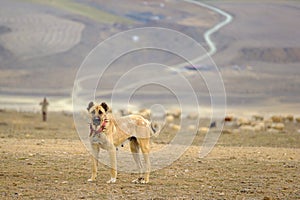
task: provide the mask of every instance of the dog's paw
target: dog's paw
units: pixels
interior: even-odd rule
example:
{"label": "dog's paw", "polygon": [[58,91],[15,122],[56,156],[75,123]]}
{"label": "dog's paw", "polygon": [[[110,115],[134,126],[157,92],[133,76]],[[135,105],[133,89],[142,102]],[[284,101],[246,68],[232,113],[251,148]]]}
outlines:
{"label": "dog's paw", "polygon": [[86,181],[90,182],[94,182],[96,179],[95,178],[93,179],[91,178]]}
{"label": "dog's paw", "polygon": [[140,181],[140,184],[146,184],[150,181],[147,181],[144,179]]}
{"label": "dog's paw", "polygon": [[112,178],[108,181],[106,182],[108,183],[115,183],[116,182],[116,178]]}
{"label": "dog's paw", "polygon": [[145,178],[139,177],[141,178],[138,178],[132,181],[132,183],[138,184],[142,184],[146,183],[144,179]]}

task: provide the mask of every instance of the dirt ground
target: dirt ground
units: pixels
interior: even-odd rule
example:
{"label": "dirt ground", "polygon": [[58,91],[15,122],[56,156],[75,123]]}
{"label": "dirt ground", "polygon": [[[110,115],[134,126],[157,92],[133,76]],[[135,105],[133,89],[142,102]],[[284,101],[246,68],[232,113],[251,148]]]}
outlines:
{"label": "dirt ground", "polygon": [[[137,175],[119,171],[117,183],[113,184],[105,184],[109,177],[109,168],[100,163],[98,181],[91,183],[86,181],[90,175],[90,161],[89,154],[81,142],[74,128],[72,116],[61,113],[50,113],[48,123],[42,123],[40,114],[28,113],[21,113],[1,110],[0,115],[0,150],[1,154],[0,175],[0,193],[1,199],[300,199],[300,132],[299,134],[300,124],[292,123],[288,124],[285,131],[277,133],[260,132],[256,133],[241,133],[225,134],[221,136],[217,145],[209,155],[201,160],[198,156],[201,142],[205,135],[198,134],[193,145],[176,161],[172,165],[151,173],[150,183],[145,185],[130,183]],[[151,144],[154,146],[163,144],[167,133],[162,133],[162,137]]]}

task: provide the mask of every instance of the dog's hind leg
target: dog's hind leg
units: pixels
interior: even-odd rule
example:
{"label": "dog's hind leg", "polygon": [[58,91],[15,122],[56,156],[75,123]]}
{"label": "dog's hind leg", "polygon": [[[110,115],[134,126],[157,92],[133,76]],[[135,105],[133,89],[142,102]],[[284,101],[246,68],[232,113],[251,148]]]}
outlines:
{"label": "dog's hind leg", "polygon": [[139,139],[139,141],[138,141],[140,145],[142,153],[143,153],[144,158],[146,166],[145,174],[144,176],[144,180],[140,182],[143,183],[148,183],[149,181],[150,172],[151,168],[150,159],[150,140],[147,138],[142,138],[144,139]]}
{"label": "dog's hind leg", "polygon": [[87,180],[90,182],[95,181],[97,176],[98,160],[99,152],[100,150],[98,145],[92,145],[92,153],[91,157],[92,161],[92,174],[90,179]]}
{"label": "dog's hind leg", "polygon": [[139,178],[132,181],[134,183],[140,183],[142,179],[141,177],[142,171],[142,167],[143,169],[142,163],[140,158],[139,153],[140,148],[136,138],[135,137],[131,137],[133,138],[130,138],[130,149],[132,153],[133,157],[138,169],[139,175],[140,177]]}

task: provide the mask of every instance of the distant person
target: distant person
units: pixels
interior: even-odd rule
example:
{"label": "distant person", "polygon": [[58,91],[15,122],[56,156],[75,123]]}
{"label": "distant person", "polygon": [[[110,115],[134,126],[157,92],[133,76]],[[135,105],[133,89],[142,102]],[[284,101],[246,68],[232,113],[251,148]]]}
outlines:
{"label": "distant person", "polygon": [[42,102],[41,101],[39,105],[41,106],[42,114],[43,121],[47,121],[47,112],[49,104],[49,103],[46,98],[45,96]]}
{"label": "distant person", "polygon": [[215,121],[213,121],[212,123],[211,121],[210,128],[215,128],[217,125]]}

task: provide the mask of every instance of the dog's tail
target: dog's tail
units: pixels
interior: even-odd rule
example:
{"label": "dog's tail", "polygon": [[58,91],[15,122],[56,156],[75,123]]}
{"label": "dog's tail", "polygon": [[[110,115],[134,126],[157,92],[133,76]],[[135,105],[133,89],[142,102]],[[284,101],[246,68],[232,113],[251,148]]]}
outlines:
{"label": "dog's tail", "polygon": [[156,137],[159,135],[162,129],[162,127],[157,123],[150,122],[151,131],[153,136]]}

